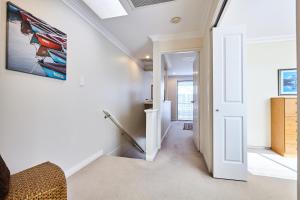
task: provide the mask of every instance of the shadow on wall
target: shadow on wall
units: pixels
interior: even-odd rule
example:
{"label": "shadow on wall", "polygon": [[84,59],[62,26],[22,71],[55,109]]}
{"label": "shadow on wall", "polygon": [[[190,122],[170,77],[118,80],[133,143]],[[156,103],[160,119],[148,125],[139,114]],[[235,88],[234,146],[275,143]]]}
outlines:
{"label": "shadow on wall", "polygon": [[[120,116],[120,121],[121,123],[124,122],[123,126],[125,126],[126,130],[127,130],[132,134],[134,135],[145,134],[146,126],[146,116],[144,110],[145,110],[143,101],[141,101],[141,94],[136,93],[138,92],[131,91],[130,95],[129,96],[129,102],[134,102],[131,107],[127,109],[127,112],[124,112],[123,115]],[[127,120],[127,124],[126,122]]]}

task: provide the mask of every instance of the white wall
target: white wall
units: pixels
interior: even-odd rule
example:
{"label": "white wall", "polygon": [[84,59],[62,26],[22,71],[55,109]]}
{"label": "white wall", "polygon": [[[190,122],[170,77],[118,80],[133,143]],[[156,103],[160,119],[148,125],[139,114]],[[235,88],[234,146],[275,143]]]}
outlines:
{"label": "white wall", "polygon": [[[68,81],[62,81],[5,70],[5,19],[6,7],[5,0],[1,0],[1,9],[0,70],[0,151],[13,173],[48,160],[56,163],[66,170],[99,151],[110,152],[120,144],[121,138],[118,130],[109,120],[104,120],[102,110],[107,108],[116,116],[129,132],[134,132],[144,127],[145,123],[144,104],[144,85],[143,80],[144,72],[130,59],[95,30],[59,0],[13,0],[12,2],[68,34]],[[84,76],[86,81],[85,87],[79,87],[80,76]]]}
{"label": "white wall", "polygon": [[204,39],[203,43],[203,47],[200,52],[200,73],[199,71],[200,84],[199,91],[202,91],[199,93],[200,101],[200,141],[200,151],[203,155],[209,172],[212,172],[213,164],[213,136],[212,125],[213,127],[212,112],[213,101],[212,94],[212,61],[211,34],[208,30]]}
{"label": "white wall", "polygon": [[144,74],[145,74],[144,79],[144,83],[145,89],[144,87],[145,93],[144,91],[145,95],[145,99],[151,99],[151,86],[153,83],[153,72],[151,71],[145,71]]}
{"label": "white wall", "polygon": [[278,69],[291,68],[296,68],[297,65],[296,60],[296,41],[287,41],[283,42],[262,43],[256,44],[248,44],[246,77],[247,79],[247,109],[248,122],[247,126],[248,128],[247,132],[248,136],[248,146],[261,147],[270,147],[271,145],[270,98],[278,96]]}
{"label": "white wall", "polygon": [[[299,68],[300,58],[300,2],[298,1],[297,0],[296,7],[297,13],[296,11],[297,17],[296,16],[297,25],[296,23],[297,29],[297,64],[297,68]],[[297,186],[297,193],[299,197],[300,191],[300,173],[298,173]],[[297,158],[297,162],[300,163],[300,155],[298,152]],[[300,140],[297,141],[297,145],[299,148],[300,144]],[[300,165],[298,164],[297,168],[299,172],[300,170]],[[298,116],[297,114],[298,119],[300,119],[300,112],[298,112]],[[300,109],[300,105],[298,102],[298,106],[297,107],[299,111]],[[298,76],[299,78],[300,76],[300,70],[298,70]],[[300,87],[298,87],[298,94],[300,94]],[[296,101],[300,102],[299,97],[300,99],[300,95],[298,95],[298,100]],[[298,78],[298,85],[300,85],[300,79]],[[298,136],[300,131],[300,130],[298,127]]]}
{"label": "white wall", "polygon": [[163,103],[162,110],[163,108],[162,113],[162,138],[164,138],[168,132],[169,129],[171,125],[171,102],[169,101],[164,101]]}
{"label": "white wall", "polygon": [[193,80],[193,76],[169,76],[168,78],[168,82],[167,87],[168,85],[167,94],[167,98],[170,102],[171,100],[171,117],[172,121],[176,121],[178,119],[177,112],[177,85],[178,81],[191,81]]}

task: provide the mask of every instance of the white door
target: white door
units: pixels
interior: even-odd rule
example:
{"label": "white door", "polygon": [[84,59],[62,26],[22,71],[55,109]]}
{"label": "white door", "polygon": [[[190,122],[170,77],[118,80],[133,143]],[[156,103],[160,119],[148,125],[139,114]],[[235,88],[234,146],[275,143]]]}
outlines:
{"label": "white door", "polygon": [[214,110],[213,119],[213,177],[218,178],[240,180],[246,180],[247,176],[247,149],[246,118],[245,89],[245,28],[241,26],[242,27],[220,28],[214,28],[213,31],[213,112]]}
{"label": "white door", "polygon": [[198,99],[199,95],[198,93],[199,83],[199,55],[197,55],[193,65],[193,105],[193,137],[194,143],[198,150],[200,150],[200,140],[199,123],[199,103]]}

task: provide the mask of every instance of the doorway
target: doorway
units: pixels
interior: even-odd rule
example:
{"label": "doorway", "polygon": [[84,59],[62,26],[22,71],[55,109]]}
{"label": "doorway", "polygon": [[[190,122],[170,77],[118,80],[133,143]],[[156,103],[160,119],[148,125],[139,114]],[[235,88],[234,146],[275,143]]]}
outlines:
{"label": "doorway", "polygon": [[[199,122],[198,97],[199,81],[198,74],[200,62],[199,56],[199,52],[191,51],[185,52],[175,52],[165,53],[161,55],[162,66],[161,71],[162,83],[161,91],[164,91],[164,96],[161,100],[162,111],[162,134],[164,139],[167,134],[169,129],[165,119],[169,119],[169,111],[171,114],[171,119],[170,126],[174,125],[178,131],[178,133],[183,133],[182,130],[190,136],[190,140],[195,146],[198,151],[200,147],[200,141]],[[169,105],[171,105],[171,109],[169,109]]]}
{"label": "doorway", "polygon": [[[268,11],[258,9],[257,4],[250,0],[244,1],[232,0],[226,7],[226,12],[222,15],[220,23],[213,29],[213,67],[214,75],[213,79],[214,119],[214,177],[247,181],[247,176],[256,176],[286,179],[294,183],[297,178],[297,162],[296,158],[297,140],[297,89],[296,84],[297,65],[296,58],[295,5],[293,1],[276,2],[271,4],[267,1],[262,1],[261,9],[264,3],[270,5]],[[281,15],[276,17],[272,14],[277,8],[281,8]],[[225,106],[235,105],[230,110]],[[242,13],[240,7],[247,8]],[[241,173],[236,176],[238,169]],[[279,23],[268,23],[275,21]]]}

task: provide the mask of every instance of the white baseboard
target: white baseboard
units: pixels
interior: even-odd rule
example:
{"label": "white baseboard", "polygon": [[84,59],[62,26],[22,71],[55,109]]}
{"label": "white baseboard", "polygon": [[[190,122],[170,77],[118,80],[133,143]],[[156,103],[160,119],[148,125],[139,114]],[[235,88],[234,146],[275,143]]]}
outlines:
{"label": "white baseboard", "polygon": [[171,122],[165,132],[162,138],[162,141],[160,142],[163,142],[169,131],[172,125],[172,122]]}
{"label": "white baseboard", "polygon": [[210,163],[209,161],[210,161],[207,156],[207,155],[201,152],[201,154],[202,154],[204,158],[204,162],[206,166],[206,168],[207,168],[209,173],[212,174],[213,169],[212,162],[213,162],[212,159]]}
{"label": "white baseboard", "polygon": [[71,176],[79,171],[97,159],[103,155],[103,150],[102,150],[98,151],[98,152],[94,154],[82,161],[71,168],[67,170],[65,170],[65,175],[67,178]]}
{"label": "white baseboard", "polygon": [[272,147],[258,146],[249,146],[246,148],[251,149],[263,149],[270,150],[271,148]]}
{"label": "white baseboard", "polygon": [[120,145],[115,148],[115,149],[105,155],[114,156],[119,156],[121,154],[123,147],[123,145]]}
{"label": "white baseboard", "polygon": [[146,160],[149,161],[154,161],[158,152],[158,149],[156,150],[151,154],[146,153]]}

